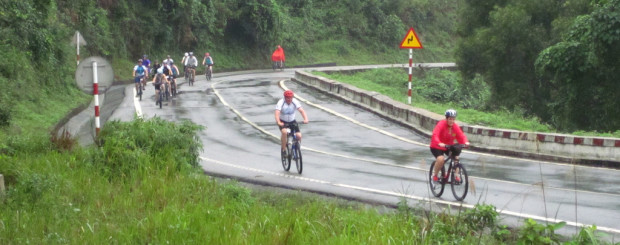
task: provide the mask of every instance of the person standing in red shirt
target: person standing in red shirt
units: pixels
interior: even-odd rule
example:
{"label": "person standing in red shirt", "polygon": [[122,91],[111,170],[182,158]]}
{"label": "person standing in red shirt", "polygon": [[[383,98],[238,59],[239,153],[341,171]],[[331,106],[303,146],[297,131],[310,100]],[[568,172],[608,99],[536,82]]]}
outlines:
{"label": "person standing in red shirt", "polygon": [[[278,45],[276,49],[273,53],[272,55],[273,69],[280,68],[284,68],[285,56],[283,48],[279,45]],[[279,66],[278,68],[276,64],[279,62],[280,62]]]}
{"label": "person standing in red shirt", "polygon": [[456,141],[460,144],[464,144],[468,146],[470,144],[467,138],[461,129],[455,121],[457,114],[456,110],[452,109],[448,109],[445,113],[446,119],[438,122],[433,131],[431,139],[430,148],[431,152],[436,159],[432,177],[434,181],[438,181],[437,173],[443,166],[446,160],[446,156],[451,150],[456,162],[457,161],[461,152],[461,148],[453,148],[447,149],[445,145],[453,145]]}

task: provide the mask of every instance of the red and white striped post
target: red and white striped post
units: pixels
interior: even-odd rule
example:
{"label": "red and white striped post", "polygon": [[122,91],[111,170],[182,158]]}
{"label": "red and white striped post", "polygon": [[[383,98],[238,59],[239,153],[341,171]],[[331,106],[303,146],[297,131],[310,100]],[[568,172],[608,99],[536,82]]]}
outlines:
{"label": "red and white striped post", "polygon": [[99,119],[100,113],[98,97],[98,91],[97,66],[97,62],[92,62],[93,72],[93,91],[95,108],[95,130],[96,136],[98,136],[100,131],[100,117]]}
{"label": "red and white striped post", "polygon": [[412,67],[413,63],[412,61],[413,53],[413,49],[409,49],[409,62],[408,81],[408,104],[411,104],[412,90]]}
{"label": "red and white striped post", "polygon": [[413,28],[410,28],[409,30],[401,42],[400,47],[402,49],[409,49],[409,58],[408,91],[408,104],[411,104],[412,90],[412,74],[413,60],[412,62],[413,54],[413,50],[414,48],[418,49],[422,49],[422,44],[420,42],[418,37]]}

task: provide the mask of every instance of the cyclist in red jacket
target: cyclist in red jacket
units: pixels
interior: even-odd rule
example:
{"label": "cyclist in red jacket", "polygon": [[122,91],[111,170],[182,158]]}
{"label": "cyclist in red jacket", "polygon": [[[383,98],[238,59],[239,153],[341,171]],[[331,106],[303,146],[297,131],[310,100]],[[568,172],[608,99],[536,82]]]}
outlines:
{"label": "cyclist in red jacket", "polygon": [[455,157],[455,161],[458,161],[458,157],[461,153],[461,149],[448,149],[444,146],[455,144],[455,140],[460,144],[464,144],[468,146],[470,144],[467,138],[461,129],[455,121],[457,114],[456,110],[452,109],[448,109],[445,113],[446,119],[438,122],[433,131],[431,139],[430,148],[431,152],[436,159],[432,177],[434,182],[439,180],[437,176],[438,172],[444,165],[446,158],[444,155],[448,155],[449,151],[452,150],[452,153]]}

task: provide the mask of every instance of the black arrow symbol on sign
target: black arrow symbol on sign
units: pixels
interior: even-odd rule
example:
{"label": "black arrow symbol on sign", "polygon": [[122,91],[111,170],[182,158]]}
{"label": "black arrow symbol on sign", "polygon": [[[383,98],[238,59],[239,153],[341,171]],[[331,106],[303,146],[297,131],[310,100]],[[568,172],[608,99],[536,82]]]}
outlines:
{"label": "black arrow symbol on sign", "polygon": [[413,41],[413,36],[412,36],[408,39],[408,43],[411,43],[409,42]]}

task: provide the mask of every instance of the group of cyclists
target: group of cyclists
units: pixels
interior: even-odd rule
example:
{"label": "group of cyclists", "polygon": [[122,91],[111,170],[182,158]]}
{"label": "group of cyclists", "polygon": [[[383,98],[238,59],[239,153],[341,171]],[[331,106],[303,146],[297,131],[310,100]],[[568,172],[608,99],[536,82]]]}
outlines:
{"label": "group of cyclists", "polygon": [[[162,85],[169,90],[165,91],[172,95],[172,89],[177,88],[176,78],[180,75],[179,69],[170,55],[167,55],[166,59],[162,60],[161,65],[157,60],[151,67],[151,62],[146,54],[138,60],[136,65],[134,66],[132,75],[134,78],[135,87],[137,92],[140,88],[140,83],[142,83],[142,89],[144,90],[146,86],[146,80],[152,76],[152,82],[154,85],[157,97],[162,90]],[[198,65],[198,61],[192,52],[186,52],[181,61],[183,65],[183,70],[185,74],[191,73],[195,78],[195,69]],[[201,63],[212,73],[214,63],[213,59],[207,51]]]}

